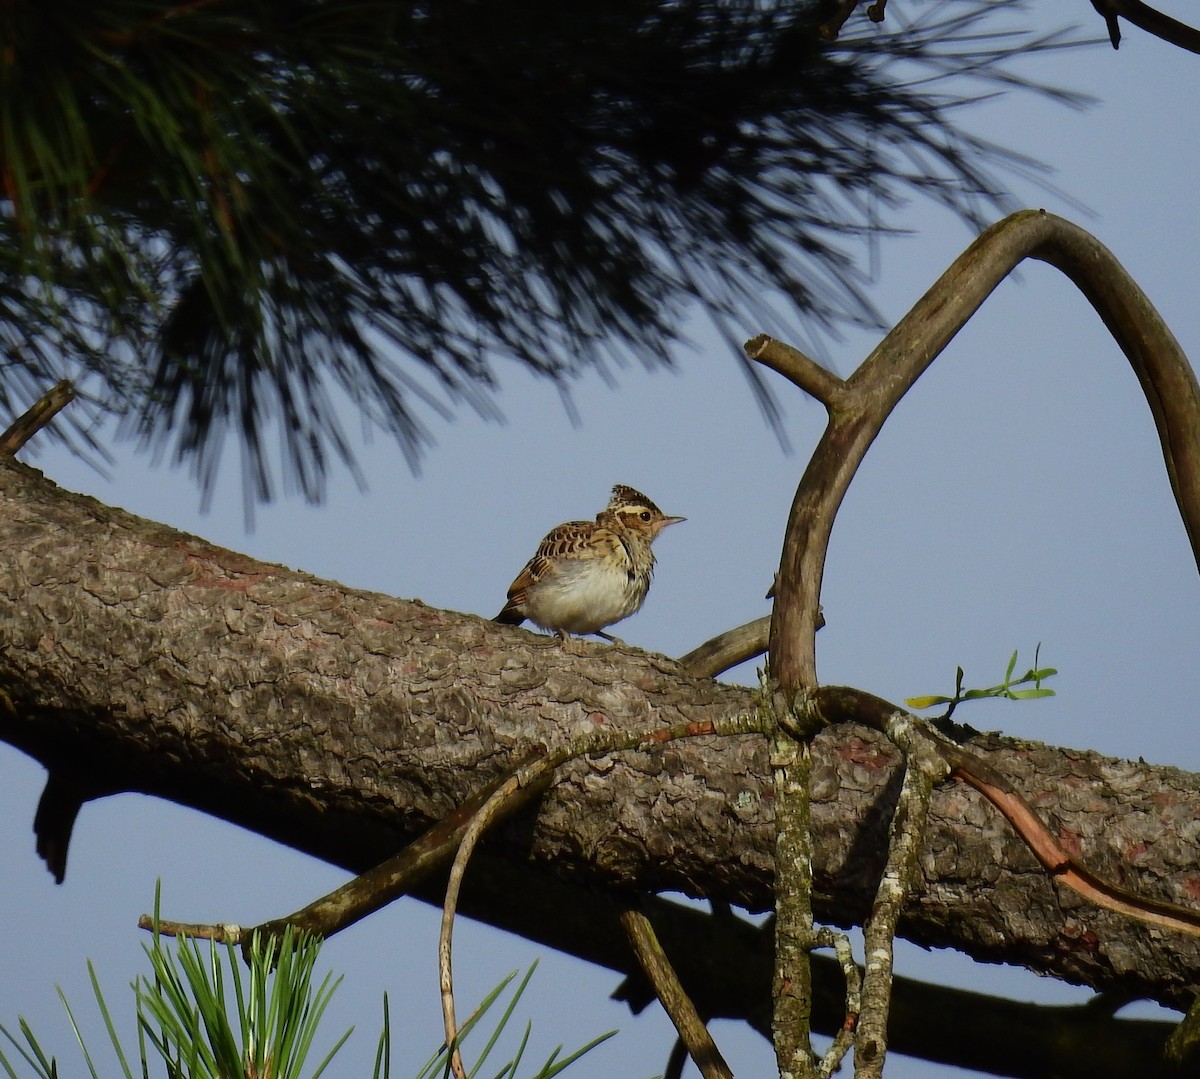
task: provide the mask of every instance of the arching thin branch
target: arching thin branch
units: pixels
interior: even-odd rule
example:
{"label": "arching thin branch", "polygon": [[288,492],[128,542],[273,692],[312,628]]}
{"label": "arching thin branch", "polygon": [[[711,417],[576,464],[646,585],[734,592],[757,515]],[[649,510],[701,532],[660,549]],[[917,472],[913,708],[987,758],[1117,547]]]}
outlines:
{"label": "arching thin branch", "polygon": [[460,1031],[456,1018],[452,970],[452,937],[459,895],[466,868],[477,843],[484,833],[501,815],[506,804],[518,798],[522,788],[539,786],[539,778],[521,768],[504,780],[480,806],[465,828],[451,868],[441,917],[438,948],[439,983],[446,1045],[449,1056],[449,1066],[456,1079],[468,1079],[458,1044]]}
{"label": "arching thin branch", "polygon": [[[1200,386],[1184,352],[1147,297],[1111,253],[1090,234],[1067,221],[1043,211],[1016,212],[988,229],[961,255],[871,353],[849,379],[796,491],[781,557],[771,634],[770,665],[772,676],[785,690],[817,685],[814,636],[827,546],[838,509],[865,453],[895,406],[999,283],[1027,257],[1053,264],[1077,285],[1101,317],[1135,371],[1154,417],[1168,475],[1199,567],[1200,558]],[[752,360],[771,355],[778,345],[763,334],[745,345]]]}

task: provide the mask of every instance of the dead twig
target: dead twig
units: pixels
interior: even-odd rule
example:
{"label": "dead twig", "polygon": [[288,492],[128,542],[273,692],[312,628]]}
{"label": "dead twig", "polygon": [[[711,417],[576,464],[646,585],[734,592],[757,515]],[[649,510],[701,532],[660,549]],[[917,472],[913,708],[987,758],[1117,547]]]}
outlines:
{"label": "dead twig", "polygon": [[679,658],[678,662],[691,674],[697,677],[714,678],[728,669],[765,652],[769,641],[770,616],[764,616],[741,626],[726,631]]}
{"label": "dead twig", "polygon": [[72,382],[64,379],[59,381],[32,406],[0,434],[0,456],[12,456],[22,449],[32,436],[42,429],[69,403],[77,396]]}
{"label": "dead twig", "polygon": [[680,1038],[704,1079],[733,1079],[733,1075],[691,1000],[683,988],[647,917],[639,910],[630,909],[621,914],[621,922],[638,962],[675,1027]]}
{"label": "dead twig", "polygon": [[1113,49],[1119,49],[1121,38],[1119,18],[1123,18],[1140,29],[1177,47],[1193,53],[1200,53],[1200,30],[1175,19],[1139,0],[1092,0],[1093,7],[1104,18]]}

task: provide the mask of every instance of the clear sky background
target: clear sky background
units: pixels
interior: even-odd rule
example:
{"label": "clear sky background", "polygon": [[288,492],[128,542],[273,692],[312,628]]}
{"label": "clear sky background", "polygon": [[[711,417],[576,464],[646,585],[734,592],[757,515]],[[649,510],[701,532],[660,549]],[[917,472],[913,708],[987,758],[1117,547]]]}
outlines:
{"label": "clear sky background", "polygon": [[[1030,263],[999,289],[898,409],[861,469],[835,527],[822,597],[829,626],[818,637],[821,680],[853,684],[891,699],[951,690],[956,664],[976,686],[997,681],[1013,648],[1059,668],[1055,699],[1018,705],[980,705],[966,718],[977,727],[1199,771],[1200,583],[1164,471],[1150,413],[1126,362],[1075,288],[1049,267]],[[792,453],[781,450],[726,346],[698,319],[671,372],[617,371],[615,385],[587,376],[571,391],[581,422],[573,427],[553,386],[501,365],[503,424],[460,413],[452,423],[429,418],[438,442],[414,476],[395,447],[380,436],[360,450],[369,490],[336,473],[321,507],[287,499],[259,509],[254,532],[246,532],[236,467],[228,468],[206,515],[190,478],[119,443],[111,481],[52,446],[25,458],[63,486],[259,557],[361,587],[489,616],[501,607],[507,585],[551,525],[598,512],[615,481],[632,485],[687,521],[658,542],[659,570],[645,609],[619,629],[628,642],[673,656],[762,613],[794,487],[823,425],[823,409],[776,379]],[[248,833],[161,801],[130,794],[86,805],[76,827],[66,881],[57,887],[35,854],[31,823],[45,773],[27,757],[0,745],[0,1021],[12,1029],[19,1013],[74,1067],[71,1036],[53,987],[59,983],[80,1011],[92,1013],[84,960],[92,958],[113,1002],[133,1015],[127,984],[144,970],[136,921],[161,878],[165,917],[250,923],[290,911],[343,881],[344,873]],[[961,125],[1054,166],[1053,183],[1088,208],[1028,185],[1014,185],[1017,202],[1058,211],[1094,232],[1122,260],[1193,356],[1200,347],[1200,202],[1197,198],[1200,60],[1129,28],[1119,53],[1106,46],[1023,60],[1019,69],[1100,99],[1083,113],[1018,94],[961,113]],[[607,1000],[616,976],[464,921],[456,932],[460,1009],[511,970],[542,959],[526,1008],[539,1049],[574,1045],[615,1026],[621,1034],[570,1073],[582,1079],[660,1074],[674,1035],[657,1007],[637,1019]],[[331,1030],[359,1026],[331,1075],[363,1076],[374,1049],[383,990],[390,992],[397,1045],[393,1075],[412,1075],[441,1039],[436,983],[436,912],[405,900],[327,943],[321,962],[347,976],[331,1010]],[[872,297],[890,321],[897,320],[973,237],[959,219],[916,200],[893,218],[911,234],[880,242]],[[899,973],[1034,1000],[1083,1001],[1089,994],[1021,971],[978,967],[959,956],[901,949]],[[771,1047],[743,1027],[715,1024],[716,1039],[740,1076],[773,1074]],[[1071,17],[1102,34],[1089,4],[1042,1],[1021,19],[1046,30]],[[858,331],[827,347],[828,363],[848,375],[878,338]],[[889,1077],[958,1074],[895,1057]],[[1161,4],[1186,19],[1192,4]]]}

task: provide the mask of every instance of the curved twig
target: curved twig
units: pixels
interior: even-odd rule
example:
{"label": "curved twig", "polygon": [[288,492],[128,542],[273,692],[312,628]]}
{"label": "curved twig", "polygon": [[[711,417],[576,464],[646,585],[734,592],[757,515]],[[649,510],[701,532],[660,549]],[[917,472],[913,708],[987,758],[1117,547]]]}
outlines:
{"label": "curved twig", "polygon": [[[709,724],[690,724],[631,733],[599,731],[530,761],[505,779],[484,802],[465,829],[450,872],[443,908],[439,938],[439,979],[446,1043],[450,1056],[450,1065],[456,1079],[467,1079],[456,1043],[458,1028],[455,1015],[452,969],[452,946],[453,924],[463,876],[476,844],[486,830],[504,811],[506,805],[519,796],[523,788],[544,786],[557,767],[575,758],[706,734],[738,734],[762,730],[762,719],[756,714],[748,714]],[[718,1078],[729,1071],[713,1044],[709,1063],[719,1062],[727,1071],[711,1073]]]}
{"label": "curved twig", "polygon": [[1029,803],[1006,778],[973,753],[940,734],[922,720],[865,691],[843,686],[822,686],[806,695],[803,702],[812,719],[823,724],[853,720],[887,735],[896,714],[920,724],[921,732],[951,769],[949,775],[974,787],[1006,818],[1040,864],[1054,879],[1097,905],[1147,924],[1200,938],[1200,910],[1143,896],[1107,881],[1090,870],[1048,830]]}
{"label": "curved twig", "polygon": [[1030,804],[1002,779],[996,783],[997,773],[989,769],[981,769],[977,758],[958,747],[945,746],[938,749],[951,762],[958,751],[960,764],[952,764],[951,775],[975,788],[1007,819],[1043,867],[1052,877],[1095,905],[1126,916],[1146,924],[1200,937],[1200,911],[1144,896],[1114,884],[1097,875],[1081,862],[1047,829]]}
{"label": "curved twig", "polygon": [[857,1023],[862,1010],[862,974],[854,959],[851,942],[846,934],[825,926],[815,928],[813,948],[830,948],[834,950],[837,964],[841,969],[844,985],[844,1019],[817,1066],[818,1076],[830,1077],[838,1071],[844,1058],[853,1044]]}
{"label": "curved twig", "polygon": [[456,1079],[468,1079],[458,1044],[459,1029],[456,1021],[452,969],[452,946],[453,928],[460,891],[467,864],[477,843],[487,829],[498,819],[507,803],[511,803],[525,787],[537,782],[523,767],[505,779],[482,804],[464,829],[449,875],[440,925],[438,948],[439,982],[446,1045],[449,1055],[449,1066]]}

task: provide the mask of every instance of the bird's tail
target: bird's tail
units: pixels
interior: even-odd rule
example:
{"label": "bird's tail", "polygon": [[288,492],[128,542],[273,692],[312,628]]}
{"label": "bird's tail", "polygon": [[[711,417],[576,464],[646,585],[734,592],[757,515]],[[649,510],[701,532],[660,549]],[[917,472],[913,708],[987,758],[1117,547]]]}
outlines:
{"label": "bird's tail", "polygon": [[512,625],[519,625],[525,621],[525,617],[513,604],[507,604],[492,620],[497,623]]}

